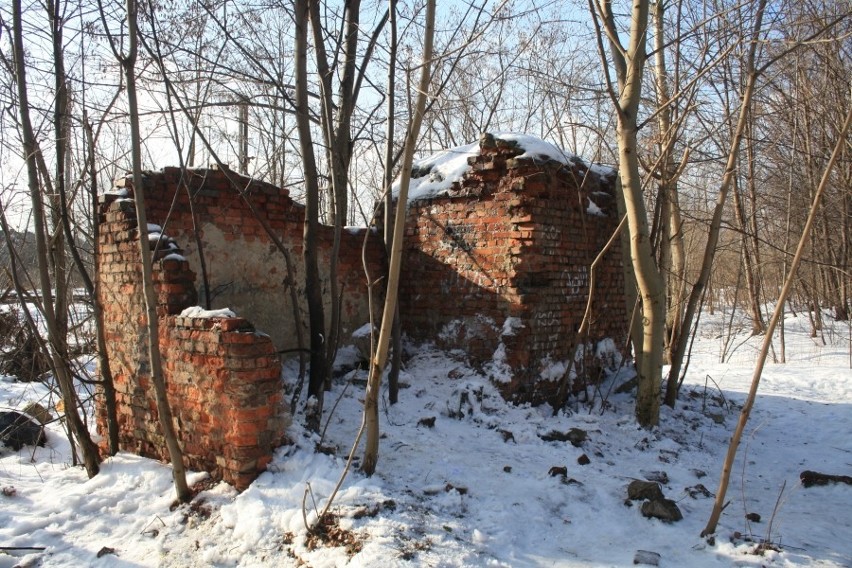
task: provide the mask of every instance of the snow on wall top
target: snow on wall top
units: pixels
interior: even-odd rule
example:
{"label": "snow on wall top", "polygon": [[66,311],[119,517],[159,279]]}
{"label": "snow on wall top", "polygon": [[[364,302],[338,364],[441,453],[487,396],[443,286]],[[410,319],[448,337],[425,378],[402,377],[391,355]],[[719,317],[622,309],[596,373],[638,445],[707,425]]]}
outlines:
{"label": "snow on wall top", "polygon": [[227,308],[212,310],[206,310],[199,306],[193,306],[185,309],[180,313],[180,317],[209,319],[210,318],[232,318],[236,317],[235,312]]}
{"label": "snow on wall top", "polygon": [[[423,159],[415,161],[412,169],[413,173],[409,189],[409,202],[437,197],[448,194],[454,182],[458,181],[471,169],[467,158],[479,156],[480,152],[480,142],[469,144],[441,151]],[[515,141],[524,152],[516,158],[543,161],[553,160],[567,165],[581,163],[593,172],[601,176],[614,175],[615,171],[609,167],[588,163],[574,154],[564,151],[551,143],[531,135],[503,132],[493,133],[494,140]],[[398,196],[400,180],[398,177],[392,187],[392,196]],[[423,174],[414,178],[419,173]]]}

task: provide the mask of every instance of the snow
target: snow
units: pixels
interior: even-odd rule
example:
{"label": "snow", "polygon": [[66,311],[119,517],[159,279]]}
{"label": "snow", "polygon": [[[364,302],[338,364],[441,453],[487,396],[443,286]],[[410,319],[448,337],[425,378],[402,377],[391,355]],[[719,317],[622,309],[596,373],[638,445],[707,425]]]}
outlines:
{"label": "snow", "polygon": [[553,144],[536,137],[524,134],[500,132],[494,134],[495,139],[517,142],[519,146],[526,151],[517,158],[522,159],[526,158],[541,161],[554,160],[565,164],[569,163],[571,158],[577,158],[572,154],[567,153]]}
{"label": "snow", "polygon": [[365,231],[369,230],[374,233],[376,232],[376,227],[370,228],[363,226],[352,225],[350,226],[345,226],[344,229],[346,232],[354,236],[362,236]]}
{"label": "snow", "polygon": [[359,338],[370,337],[373,332],[373,327],[371,323],[366,323],[351,333],[352,338]]}
{"label": "snow", "polygon": [[[411,178],[409,189],[409,201],[429,199],[448,194],[454,182],[459,181],[470,169],[468,159],[479,155],[480,146],[478,142],[440,151],[414,163],[413,172],[428,170],[428,174]],[[580,163],[598,175],[606,177],[615,174],[614,170],[606,166],[588,163],[577,156],[561,149],[551,143],[530,135],[505,132],[492,133],[495,139],[517,142],[524,151],[517,159],[532,159],[538,161],[547,161],[552,160],[563,164]],[[396,179],[392,187],[392,194],[398,197],[400,180]]]}
{"label": "snow", "polygon": [[[82,469],[70,465],[69,446],[59,423],[49,424],[46,448],[0,449],[0,488],[13,488],[0,495],[0,541],[6,547],[45,547],[45,551],[0,552],[0,566],[333,566],[552,567],[631,566],[638,550],[660,553],[660,566],[721,567],[852,566],[852,487],[843,484],[804,489],[798,478],[803,469],[849,475],[852,462],[852,373],[849,366],[849,327],[827,319],[826,344],[810,337],[806,313],[787,317],[787,364],[767,364],[758,398],[734,467],[725,510],[713,544],[699,537],[712,507],[712,498],[701,495],[698,484],[715,493],[725,452],[747,390],[761,337],[747,338],[748,324],[730,341],[725,341],[729,314],[703,315],[682,396],[676,409],[663,408],[660,427],[647,431],[636,426],[631,395],[613,395],[610,382],[594,393],[595,406],[572,400],[568,410],[553,418],[550,406],[507,405],[487,379],[465,363],[462,352],[445,353],[428,347],[409,348],[398,405],[382,404],[380,453],[377,473],[369,479],[353,468],[331,510],[361,547],[350,555],[343,546],[308,546],[301,505],[311,521],[336,484],[361,419],[363,371],[343,373],[326,397],[327,408],[340,398],[321,444],[337,449],[333,456],[313,452],[320,438],[301,429],[298,415],[289,433],[295,444],[278,449],[268,471],[241,495],[222,482],[201,492],[192,504],[171,509],[174,497],[169,466],[124,453],[106,460],[99,475],[88,481]],[[684,520],[671,524],[643,518],[638,504],[624,505],[629,481],[666,473],[663,491],[682,511]],[[31,400],[47,400],[48,388],[41,383],[20,383],[0,378],[0,405],[19,408]],[[545,442],[541,434],[582,428],[589,437],[579,448],[565,442]],[[768,539],[780,549],[757,556],[749,539]],[[547,474],[553,466],[566,466],[567,479]],[[745,513],[760,513],[761,522],[746,521]],[[296,377],[295,362],[286,368],[285,377]],[[191,473],[191,484],[203,479],[205,474]],[[589,457],[589,465],[578,465],[580,455]],[[105,546],[115,551],[97,560]],[[421,421],[434,416],[434,428]]]}
{"label": "snow", "polygon": [[589,198],[588,200],[589,202],[588,206],[586,210],[588,214],[596,216],[605,216],[605,215],[601,208]]}
{"label": "snow", "polygon": [[[415,163],[413,167],[424,169],[431,164],[429,174],[417,178],[411,177],[409,189],[409,201],[413,201],[431,198],[446,194],[454,182],[460,180],[469,169],[468,158],[479,156],[479,142],[441,151],[425,159]],[[399,178],[392,185],[392,195],[399,196]]]}
{"label": "snow", "polygon": [[557,381],[562,379],[568,371],[568,366],[566,362],[560,361],[552,362],[554,361],[549,361],[544,367],[540,374],[541,380],[548,381]]}
{"label": "snow", "polygon": [[231,318],[236,317],[235,312],[228,308],[217,309],[211,310],[207,310],[199,306],[193,306],[183,310],[180,315],[180,317],[194,318]]}
{"label": "snow", "polygon": [[519,317],[510,316],[506,318],[503,325],[502,332],[501,336],[513,336],[515,332],[524,327],[522,321]]}

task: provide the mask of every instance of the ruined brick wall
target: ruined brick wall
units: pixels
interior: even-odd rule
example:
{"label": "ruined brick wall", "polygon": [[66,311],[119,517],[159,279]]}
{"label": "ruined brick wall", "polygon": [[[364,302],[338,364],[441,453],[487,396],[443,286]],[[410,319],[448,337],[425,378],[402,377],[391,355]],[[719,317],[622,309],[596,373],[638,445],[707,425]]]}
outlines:
{"label": "ruined brick wall", "polygon": [[[589,287],[589,266],[617,226],[614,198],[614,176],[580,162],[518,158],[524,152],[517,145],[485,136],[467,174],[445,195],[409,203],[399,304],[404,331],[411,337],[463,350],[504,386],[505,394],[530,401],[548,397],[577,345],[592,345],[607,337],[620,346],[627,334],[620,240],[615,242],[597,272],[589,336],[577,337]],[[243,488],[267,465],[273,448],[281,441],[285,422],[278,351],[297,348],[291,289],[295,290],[300,314],[306,314],[302,241],[304,209],[279,188],[218,168],[190,170],[168,169],[146,173],[144,189],[149,223],[157,224],[184,249],[181,257],[168,248],[155,254],[155,276],[159,297],[160,338],[170,399],[189,467],[207,470]],[[104,307],[109,357],[116,380],[122,448],[153,457],[166,458],[150,386],[135,215],[131,199],[114,195],[103,199],[100,218],[99,297]],[[369,320],[367,288],[362,266],[362,247],[367,230],[343,232],[339,265],[343,338]],[[319,246],[323,296],[330,302],[328,270],[332,246],[332,229],[324,228]],[[211,308],[230,308],[242,317],[191,318],[177,315],[210,297]],[[384,250],[372,232],[365,251],[374,280],[384,273]],[[290,253],[289,274],[284,256],[269,233]],[[102,433],[104,411],[98,410]]]}
{"label": "ruined brick wall", "polygon": [[[205,306],[209,295],[211,308],[230,308],[253,322],[258,329],[270,335],[278,350],[292,350],[298,347],[293,323],[294,317],[286,259],[268,233],[268,228],[289,252],[304,338],[308,338],[306,296],[304,292],[304,263],[302,249],[304,206],[293,201],[285,189],[240,175],[223,167],[183,170],[176,168],[165,168],[160,172],[145,172],[146,207],[149,222],[161,225],[164,231],[179,242],[197,278],[198,304]],[[347,338],[349,334],[369,320],[366,282],[361,260],[361,251],[366,229],[342,231],[339,277],[342,306],[341,337]],[[321,227],[319,242],[320,255],[319,264],[327,319],[331,312],[328,271],[333,235],[331,227]],[[383,266],[383,251],[378,238],[370,238],[367,249],[368,260],[376,267]],[[119,184],[128,186],[131,180],[125,179]]]}
{"label": "ruined brick wall", "polygon": [[[159,172],[145,172],[144,187],[148,222],[160,226],[148,240],[157,250],[153,267],[159,303],[160,338],[169,397],[188,468],[204,469],[242,489],[267,466],[274,448],[282,442],[287,415],[284,408],[279,351],[298,348],[296,325],[307,327],[302,248],[304,209],[279,188],[241,176],[225,168],[184,170],[169,167]],[[151,385],[147,349],[147,333],[132,183],[126,178],[117,184],[126,193],[103,196],[101,210],[98,265],[100,299],[103,306],[110,362],[116,385],[121,448],[161,460],[168,458],[158,422]],[[366,280],[362,268],[362,247],[366,231],[343,231],[339,259],[342,338],[369,320]],[[320,235],[320,260],[325,296],[330,303],[328,268],[333,242],[332,229],[325,227]],[[229,308],[242,317],[178,317],[183,309],[209,300],[211,309]],[[377,237],[370,240],[366,252],[377,274],[383,267],[384,252]],[[289,287],[295,287],[301,323],[296,324]],[[99,408],[99,428],[105,433],[104,410]],[[290,255],[290,274],[285,256],[269,232]]]}
{"label": "ruined brick wall", "polygon": [[484,136],[478,156],[470,160],[470,170],[446,195],[413,201],[409,204],[400,305],[403,328],[409,336],[424,340],[438,339],[440,345],[462,348],[499,379],[503,368],[504,391],[521,399],[541,399],[552,394],[555,379],[561,364],[568,363],[576,344],[594,344],[609,337],[619,346],[625,339],[626,319],[620,242],[615,242],[597,272],[589,337],[577,337],[589,289],[589,267],[618,224],[614,198],[615,177],[600,170],[592,171],[579,160],[568,165],[551,160],[516,159],[524,152],[516,145]]}
{"label": "ruined brick wall", "polygon": [[[256,332],[246,319],[235,317],[199,318],[177,316],[184,308],[194,305],[196,298],[194,276],[187,263],[171,249],[158,252],[154,259],[154,277],[158,300],[157,312],[160,325],[159,345],[162,354],[168,397],[187,468],[210,471],[215,478],[226,480],[240,489],[245,488],[267,465],[274,449],[281,443],[288,418],[283,406],[279,359],[270,337]],[[146,313],[143,296],[135,210],[130,199],[117,199],[113,196],[102,200],[98,260],[98,295],[103,306],[108,356],[114,378],[121,448],[144,456],[165,460],[169,457],[161,433],[151,382],[147,343]],[[98,407],[99,431],[106,432],[104,407]]]}

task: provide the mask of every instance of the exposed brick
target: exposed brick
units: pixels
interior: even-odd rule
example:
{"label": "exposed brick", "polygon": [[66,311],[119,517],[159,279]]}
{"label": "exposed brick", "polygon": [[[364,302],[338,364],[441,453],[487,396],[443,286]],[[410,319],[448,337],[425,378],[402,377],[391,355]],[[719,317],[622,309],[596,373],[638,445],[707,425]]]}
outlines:
{"label": "exposed brick", "polygon": [[[168,394],[187,467],[206,470],[243,490],[270,462],[273,449],[281,443],[288,419],[280,393],[280,362],[270,337],[257,333],[247,318],[190,318],[176,316],[185,308],[196,303],[195,274],[189,261],[169,258],[154,264],[160,319],[160,345]],[[163,461],[169,457],[157,421],[158,414],[150,384],[150,372],[144,340],[145,312],[133,201],[103,199],[101,203],[102,219],[98,262],[101,300],[104,305],[108,355],[114,375],[117,397],[121,448]],[[147,177],[152,186],[146,188],[149,221],[163,224],[177,186],[158,182],[156,178],[174,174],[173,168]],[[192,219],[184,220],[191,213],[184,191],[180,191],[164,233],[178,232],[180,245],[193,241],[185,231],[194,225]],[[231,195],[232,205],[243,203],[235,191],[230,194],[225,171],[219,171],[208,176],[222,193]],[[228,219],[244,226],[249,217],[244,208],[229,207]],[[98,406],[98,426],[105,432],[105,411]],[[267,184],[260,184],[261,191],[278,192]]]}
{"label": "exposed brick", "polygon": [[[588,267],[616,226],[613,180],[587,173],[584,166],[519,159],[520,149],[498,140],[469,161],[473,170],[451,188],[451,195],[411,203],[408,213],[399,303],[404,331],[414,339],[435,340],[449,348],[463,348],[475,363],[486,364],[499,350],[514,379],[503,389],[506,395],[529,399],[544,398],[552,385],[538,380],[545,364],[570,358],[575,345],[610,337],[619,344],[625,339],[626,319],[619,242],[612,248],[599,269],[589,337],[576,337],[588,294]],[[164,232],[185,250],[185,260],[163,259],[155,264],[162,349],[169,395],[189,467],[207,470],[243,489],[268,465],[274,447],[281,442],[287,419],[281,387],[279,352],[296,348],[290,285],[298,289],[298,312],[306,314],[302,233],[305,211],[287,192],[264,182],[240,176],[223,167],[182,172],[176,167],[146,174],[145,192],[149,222],[164,225]],[[97,260],[109,355],[116,378],[122,448],[160,459],[168,457],[156,421],[144,340],[145,315],[133,200],[106,197],[100,200],[100,253]],[[371,319],[361,252],[365,249],[371,278],[376,281],[386,270],[381,235],[371,230],[344,231],[340,245],[338,285],[341,295],[342,338]],[[207,287],[216,294],[215,303],[241,314],[232,318],[180,318],[181,310],[206,299],[197,275],[202,274],[201,252],[206,264]],[[318,233],[324,291],[330,286],[327,270],[335,232],[324,226]],[[248,200],[289,253],[294,274],[292,283],[282,253],[249,206]],[[606,215],[593,217],[585,211],[591,196]],[[99,427],[104,431],[104,409],[98,408]],[[383,286],[375,286],[372,293],[381,295]],[[134,191],[127,178],[120,185]]]}
{"label": "exposed brick", "polygon": [[[611,249],[597,273],[591,332],[587,338],[576,337],[588,293],[588,268],[619,222],[614,207],[614,179],[591,174],[585,179],[571,168],[555,162],[539,163],[517,157],[520,152],[515,146],[498,144],[493,147],[480,147],[480,156],[469,158],[472,169],[450,192],[460,190],[476,198],[439,197],[412,202],[407,213],[403,262],[405,276],[400,283],[399,301],[403,330],[414,339],[433,340],[448,348],[463,348],[474,363],[489,363],[499,348],[515,379],[503,388],[504,394],[522,399],[541,399],[548,395],[538,378],[546,362],[569,360],[575,345],[611,337],[619,346],[625,338],[626,319],[622,280],[620,242]],[[585,209],[592,194],[605,212],[604,216],[591,216]],[[502,334],[508,317],[518,318],[520,326],[511,337]]]}

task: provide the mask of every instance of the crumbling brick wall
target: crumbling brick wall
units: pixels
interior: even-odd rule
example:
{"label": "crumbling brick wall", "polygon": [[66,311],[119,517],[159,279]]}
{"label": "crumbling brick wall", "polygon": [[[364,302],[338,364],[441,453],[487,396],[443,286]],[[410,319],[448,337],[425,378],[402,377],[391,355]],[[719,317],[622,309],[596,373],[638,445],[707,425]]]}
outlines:
{"label": "crumbling brick wall", "polygon": [[[215,479],[223,479],[243,490],[269,463],[273,450],[281,443],[288,417],[283,405],[279,358],[270,337],[256,332],[247,319],[236,317],[197,318],[178,316],[183,309],[195,304],[195,279],[188,262],[175,254],[175,249],[159,250],[154,259],[154,278],[158,301],[159,339],[168,397],[187,468],[210,471]],[[161,432],[153,394],[147,345],[146,313],[143,295],[135,210],[132,201],[111,196],[102,200],[98,263],[99,299],[103,306],[108,355],[115,385],[120,448],[145,456],[165,460],[169,458]],[[100,432],[106,433],[106,413],[102,403],[98,408],[98,424]]]}
{"label": "crumbling brick wall", "polygon": [[[619,348],[626,338],[627,323],[620,244],[617,239],[596,271],[589,334],[578,337],[590,283],[589,267],[616,228],[614,173],[590,167],[579,159],[564,161],[524,157],[518,144],[484,135],[468,172],[444,194],[409,202],[399,304],[404,331],[411,337],[462,349],[503,385],[505,394],[524,400],[542,400],[552,394],[577,345],[592,346],[609,337]],[[278,352],[297,348],[296,324],[290,291],[296,291],[299,314],[306,314],[302,241],[304,207],[294,202],[286,191],[221,168],[186,170],[170,168],[145,174],[144,191],[149,222],[157,224],[183,248],[185,257],[168,248],[155,253],[155,267],[161,328],[159,342],[164,357],[169,396],[189,468],[205,469],[243,488],[270,462],[272,449],[281,441],[286,420]],[[113,195],[102,199],[98,261],[100,299],[104,307],[109,357],[115,377],[122,448],[153,457],[166,458],[150,387],[136,222],[132,199]],[[374,280],[384,273],[384,250],[374,232],[346,230],[340,243],[339,272],[342,338],[370,319],[367,287],[362,266],[362,246],[367,235],[366,260]],[[332,247],[332,229],[325,227],[319,241],[323,295],[329,303],[328,268]],[[231,308],[243,317],[180,317],[182,309],[209,300],[212,308]],[[99,426],[105,432],[103,408],[99,409]],[[289,268],[279,246],[291,254]],[[127,178],[118,185],[131,189]]]}
{"label": "crumbling brick wall", "polygon": [[[170,404],[188,468],[206,470],[242,489],[264,469],[282,440],[288,417],[283,404],[284,388],[278,351],[298,348],[289,286],[296,286],[300,314],[306,314],[302,249],[303,207],[291,200],[286,191],[236,174],[224,168],[189,170],[167,168],[160,172],[145,172],[144,185],[148,222],[162,226],[148,238],[155,252],[154,276],[158,299],[159,337]],[[164,461],[169,456],[161,435],[151,384],[147,350],[147,332],[135,211],[129,178],[117,183],[126,192],[102,197],[98,259],[99,297],[103,306],[109,358],[116,386],[121,448]],[[366,283],[361,262],[365,231],[344,231],[339,259],[343,335],[369,320]],[[210,292],[213,308],[230,308],[242,317],[180,317],[183,309],[195,305]],[[368,241],[367,254],[377,272],[383,268],[383,251],[377,238]],[[321,264],[327,268],[334,235],[327,227],[320,236]],[[291,255],[292,282],[289,278],[284,256],[269,234],[270,230]],[[98,415],[100,432],[106,432],[105,412],[101,406]],[[205,272],[207,285],[201,284],[197,275]]]}
{"label": "crumbling brick wall", "polygon": [[520,399],[542,399],[554,393],[556,376],[563,371],[578,344],[593,346],[608,337],[618,346],[624,343],[627,328],[620,243],[617,239],[597,270],[589,336],[577,337],[589,289],[589,267],[618,225],[614,191],[615,175],[600,168],[593,169],[578,159],[567,164],[555,160],[517,159],[525,151],[516,144],[483,135],[478,156],[469,159],[470,170],[444,194],[410,202],[407,216],[403,275],[400,287],[400,308],[404,331],[418,340],[438,340],[441,345],[463,348],[474,361],[483,364],[498,379],[505,380],[504,392]]}

